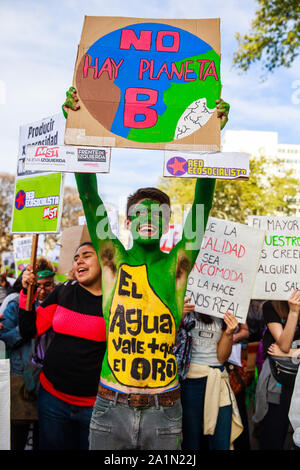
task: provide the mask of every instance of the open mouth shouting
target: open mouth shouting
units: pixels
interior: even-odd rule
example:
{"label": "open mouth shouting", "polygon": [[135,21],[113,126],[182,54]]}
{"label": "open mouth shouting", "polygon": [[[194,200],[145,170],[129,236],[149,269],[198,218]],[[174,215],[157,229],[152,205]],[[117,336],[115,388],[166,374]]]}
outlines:
{"label": "open mouth shouting", "polygon": [[85,275],[88,271],[88,269],[86,268],[81,267],[77,269],[77,272],[79,277]]}
{"label": "open mouth shouting", "polygon": [[142,237],[154,237],[158,232],[158,228],[152,225],[147,224],[143,224],[138,227],[138,231]]}

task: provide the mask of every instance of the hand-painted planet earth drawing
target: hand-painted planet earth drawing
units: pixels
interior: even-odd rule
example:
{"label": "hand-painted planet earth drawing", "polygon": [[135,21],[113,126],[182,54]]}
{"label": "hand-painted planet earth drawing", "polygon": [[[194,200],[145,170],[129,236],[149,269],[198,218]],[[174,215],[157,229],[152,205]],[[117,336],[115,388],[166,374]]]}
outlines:
{"label": "hand-painted planet earth drawing", "polygon": [[129,140],[139,142],[170,142],[189,136],[206,124],[214,113],[221,89],[220,70],[220,56],[203,40],[187,31],[170,25],[157,23],[138,23],[113,31],[100,38],[90,46],[82,58],[76,71],[75,82],[79,97],[91,115],[108,131]]}

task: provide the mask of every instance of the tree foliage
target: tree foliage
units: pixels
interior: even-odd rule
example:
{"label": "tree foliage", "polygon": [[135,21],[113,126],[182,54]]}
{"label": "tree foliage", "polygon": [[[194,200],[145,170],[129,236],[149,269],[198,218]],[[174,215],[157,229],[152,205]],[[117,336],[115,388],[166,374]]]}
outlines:
{"label": "tree foliage", "polygon": [[257,0],[260,6],[256,12],[255,17],[251,24],[251,29],[249,34],[242,35],[236,32],[236,38],[239,44],[238,50],[234,53],[233,63],[239,68],[245,71],[255,62],[262,61],[263,68],[270,72],[278,66],[290,67],[296,57],[298,56],[300,48],[300,4],[299,0]]}
{"label": "tree foliage", "polygon": [[[270,163],[263,156],[258,159],[250,159],[250,173],[249,180],[217,180],[214,197],[213,207],[210,215],[221,219],[225,219],[241,223],[247,223],[248,216],[253,215],[261,215],[278,216],[291,215],[296,211],[293,205],[297,192],[297,188],[300,182],[291,176],[292,170],[285,171],[283,174],[277,171],[282,168],[282,164],[280,160],[275,160]],[[171,208],[175,207],[175,211],[172,210],[174,222],[181,223],[182,219],[182,207],[192,203],[194,194],[195,179],[177,178],[162,178],[157,186],[168,194],[171,200]]]}

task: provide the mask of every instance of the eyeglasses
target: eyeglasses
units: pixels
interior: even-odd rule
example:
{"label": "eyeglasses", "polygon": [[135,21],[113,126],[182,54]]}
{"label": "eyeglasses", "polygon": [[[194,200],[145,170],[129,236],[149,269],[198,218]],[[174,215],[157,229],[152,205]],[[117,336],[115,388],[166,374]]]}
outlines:
{"label": "eyeglasses", "polygon": [[41,284],[37,284],[37,290],[42,290],[42,289],[46,290],[52,288],[53,286],[53,282],[49,282],[51,281]]}

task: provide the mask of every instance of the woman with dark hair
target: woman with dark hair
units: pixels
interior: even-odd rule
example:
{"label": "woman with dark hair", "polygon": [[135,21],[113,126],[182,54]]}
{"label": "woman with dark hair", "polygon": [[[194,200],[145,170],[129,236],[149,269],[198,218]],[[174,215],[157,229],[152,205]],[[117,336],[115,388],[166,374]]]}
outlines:
{"label": "woman with dark hair", "polygon": [[[258,385],[259,391],[261,388],[261,384],[266,372],[266,367],[271,375],[270,359],[272,361],[272,356],[291,357],[298,357],[297,350],[300,345],[300,330],[299,326],[300,304],[300,291],[296,289],[290,296],[287,301],[266,301],[263,305],[263,315],[267,327],[263,339],[263,356],[265,360],[259,380]],[[293,390],[293,386],[285,383],[280,383],[276,381],[277,399],[266,390],[265,407],[265,414],[257,429],[257,433],[261,450],[282,450],[284,447],[289,425],[289,421],[288,414]],[[257,404],[257,417],[259,416],[259,409]],[[254,416],[254,421],[258,418]]]}
{"label": "woman with dark hair", "polygon": [[[181,378],[181,395],[183,418],[183,433],[182,450],[230,450],[233,440],[243,431],[234,395],[229,384],[228,375],[224,365],[231,353],[233,342],[233,335],[238,325],[237,319],[231,314],[226,312],[223,319],[199,313],[193,311],[187,314],[184,318],[176,340],[176,348],[175,352],[178,363],[178,367]],[[185,304],[185,312],[189,308]]]}
{"label": "woman with dark hair", "polygon": [[46,352],[40,378],[40,386],[38,398],[39,432],[40,449],[53,450],[87,450],[90,419],[97,392],[102,361],[106,347],[106,330],[102,310],[101,270],[96,253],[91,243],[84,243],[78,247],[75,253],[73,267],[76,280],[71,280],[57,287],[36,310],[33,306],[32,311],[26,311],[27,288],[30,284],[35,285],[36,279],[30,265],[23,274],[23,289],[20,295],[20,331],[24,339],[38,337],[52,326],[54,333],[52,341]]}
{"label": "woman with dark hair", "polygon": [[[29,361],[33,340],[22,338],[19,327],[19,295],[22,289],[22,283],[23,271],[17,278],[12,287],[12,292],[5,299],[0,308],[0,339],[4,341],[7,349],[10,361],[11,389],[11,450],[24,450],[27,440],[30,426],[32,427],[33,433],[33,449],[37,449],[38,445],[38,428],[36,418],[36,406],[33,400],[28,401],[25,397],[27,392],[24,387],[24,372]],[[38,280],[38,284],[37,294],[35,300],[36,309],[40,304],[54,288],[54,278],[55,272],[52,263],[44,257],[39,257],[36,261],[36,267]],[[46,337],[51,333],[45,332],[43,336]]]}
{"label": "woman with dark hair", "polygon": [[[5,298],[0,307],[0,320],[3,316],[3,313],[10,302],[17,298],[18,298],[20,292],[22,288],[22,276],[23,272],[22,272],[15,281],[13,285],[12,286],[11,291]],[[0,322],[0,329],[2,325]]]}

